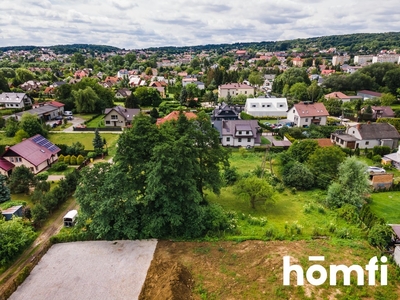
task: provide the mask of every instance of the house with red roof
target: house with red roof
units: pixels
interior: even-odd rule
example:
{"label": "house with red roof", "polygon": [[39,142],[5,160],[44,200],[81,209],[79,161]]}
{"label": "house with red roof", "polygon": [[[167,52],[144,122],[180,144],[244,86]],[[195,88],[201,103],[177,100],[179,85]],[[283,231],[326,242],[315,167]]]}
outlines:
{"label": "house with red roof", "polygon": [[[23,165],[30,169],[34,175],[49,167],[58,160],[58,153],[62,150],[42,136],[38,134],[19,143],[11,147],[6,148],[0,159],[1,160],[0,165],[2,170],[5,170],[2,168],[10,168],[12,163],[12,168]],[[8,174],[12,170],[8,169]],[[7,161],[7,163],[3,161]]]}
{"label": "house with red roof", "polygon": [[8,177],[10,174],[11,176],[11,172],[14,167],[14,164],[3,158],[0,158],[0,174],[1,174]]}
{"label": "house with red roof", "polygon": [[[171,113],[162,118],[158,118],[156,124],[156,125],[160,125],[166,122],[173,120],[178,120],[180,112],[181,111],[172,111]],[[191,112],[182,112],[186,117],[188,119],[193,119],[197,118],[197,115],[195,113]]]}
{"label": "house with red roof", "polygon": [[345,102],[349,102],[351,101],[360,99],[360,100],[364,99],[360,96],[349,96],[341,92],[334,92],[324,95],[325,99],[331,99],[331,98],[340,100],[344,103]]}
{"label": "house with red roof", "polygon": [[296,104],[288,110],[287,115],[287,119],[294,123],[294,126],[301,127],[307,127],[312,124],[317,125],[326,125],[327,119],[329,114],[323,103],[299,102],[301,103]]}

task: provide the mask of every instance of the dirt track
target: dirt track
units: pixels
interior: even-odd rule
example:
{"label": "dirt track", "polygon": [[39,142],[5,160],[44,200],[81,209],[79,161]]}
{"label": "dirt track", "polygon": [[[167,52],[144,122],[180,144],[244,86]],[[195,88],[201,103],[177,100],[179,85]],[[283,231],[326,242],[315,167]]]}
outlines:
{"label": "dirt track", "polygon": [[20,271],[29,263],[34,260],[36,256],[44,250],[48,245],[50,237],[58,233],[61,229],[63,225],[63,217],[69,210],[76,209],[77,205],[75,199],[66,209],[58,212],[59,214],[54,222],[42,231],[42,232],[32,244],[29,248],[25,250],[18,260],[11,266],[4,273],[0,275],[0,300],[4,299],[3,296],[5,291],[7,287],[14,284],[14,280],[17,276]]}

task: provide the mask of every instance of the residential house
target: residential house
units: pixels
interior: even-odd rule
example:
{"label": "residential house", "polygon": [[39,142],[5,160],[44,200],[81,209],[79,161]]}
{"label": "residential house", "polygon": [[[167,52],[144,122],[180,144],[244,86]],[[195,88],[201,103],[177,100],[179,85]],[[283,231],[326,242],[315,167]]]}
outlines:
{"label": "residential house", "polygon": [[385,162],[384,164],[388,163],[389,164],[393,165],[396,169],[400,170],[400,146],[398,150],[398,151],[394,153],[389,153],[391,154],[384,155],[383,159]]}
{"label": "residential house", "polygon": [[236,106],[229,105],[225,103],[222,103],[216,107],[213,111],[211,115],[211,119],[212,121],[231,120],[238,120],[241,109],[240,107],[235,105]]}
{"label": "residential house", "polygon": [[246,101],[244,110],[246,113],[255,117],[286,117],[287,112],[288,108],[287,99],[285,98],[248,98]]}
{"label": "residential house", "polygon": [[2,104],[7,108],[23,108],[27,106],[32,106],[32,100],[29,96],[24,93],[3,93],[1,94],[0,95],[0,104]]}
{"label": "residential house", "polygon": [[[394,112],[390,106],[371,106],[372,114],[372,119],[377,120],[375,119],[382,118],[393,118],[395,117],[395,113]],[[362,113],[364,113],[366,109],[365,107],[361,109]]]}
{"label": "residential house", "polygon": [[300,58],[300,57],[296,57],[292,59],[293,68],[294,67],[301,67],[299,68],[303,67],[303,63],[304,63],[303,59]]}
{"label": "residential house", "polygon": [[337,99],[342,101],[343,103],[348,102],[355,100],[359,100],[358,99],[362,100],[362,97],[360,96],[348,96],[341,92],[333,92],[329,94],[324,95],[325,99]]}
{"label": "residential house", "polygon": [[48,81],[41,81],[33,80],[29,80],[20,85],[20,87],[23,91],[28,92],[38,92],[48,84]]}
{"label": "residential house", "polygon": [[325,107],[323,103],[317,103],[301,102],[296,104],[288,110],[287,115],[287,119],[293,122],[294,126],[301,127],[306,127],[312,124],[317,125],[326,125],[327,119],[329,114]]}
{"label": "residential house", "polygon": [[127,88],[120,88],[122,89],[118,89],[115,95],[116,98],[120,99],[124,99],[130,96],[132,92],[132,91]]}
{"label": "residential house", "polygon": [[261,145],[261,135],[262,131],[259,125],[257,120],[223,120],[214,122],[214,127],[219,131],[221,144],[224,146],[243,147],[250,147],[257,146]]}
{"label": "residential house", "polygon": [[20,120],[23,114],[25,113],[29,113],[33,115],[37,115],[38,118],[44,121],[54,120],[57,116],[62,116],[64,112],[64,104],[56,101],[50,101],[48,102],[40,103],[38,107],[28,110],[21,112],[15,113],[14,115],[16,119],[16,120]]}
{"label": "residential house", "polygon": [[167,83],[162,81],[154,81],[150,83],[149,87],[152,87],[156,89],[160,94],[161,98],[165,98],[166,96],[166,91]]}
{"label": "residential house", "polygon": [[334,66],[338,65],[342,65],[346,62],[350,60],[350,56],[349,55],[345,55],[341,56],[336,55],[332,57],[332,65]]}
{"label": "residential house", "polygon": [[387,146],[393,149],[398,147],[400,137],[399,133],[393,125],[386,123],[370,123],[362,124],[358,123],[348,127],[344,130],[339,130],[331,134],[331,138],[332,142],[344,148],[356,149],[357,148],[363,149],[366,148],[371,149],[375,146]]}
{"label": "residential house", "polygon": [[219,86],[218,89],[218,96],[219,98],[223,97],[227,97],[229,93],[232,96],[236,96],[242,94],[248,96],[252,95],[253,97],[255,92],[255,88],[251,86],[246,84],[236,83],[227,83],[229,84],[224,84]]}
{"label": "residential house", "polygon": [[[174,120],[177,121],[181,112],[179,111],[173,111],[166,116],[162,118],[158,118],[156,122],[156,125],[160,125],[166,122]],[[197,118],[197,115],[195,113],[191,112],[182,112],[186,117],[188,119],[193,119]]]}
{"label": "residential house", "polygon": [[363,98],[363,100],[378,98],[379,98],[383,95],[381,93],[367,90],[361,90],[357,92],[357,96],[359,96]]}
{"label": "residential house", "polygon": [[1,157],[11,163],[15,166],[19,166],[23,165],[31,170],[35,174],[49,167],[58,160],[58,152],[62,150],[42,136],[38,134],[19,143],[15,145],[10,147],[6,147],[5,151]]}
{"label": "residential house", "polygon": [[131,125],[134,117],[140,113],[140,109],[127,108],[120,106],[116,106],[112,108],[106,108],[105,111],[105,115],[104,119],[106,128],[107,127],[126,127]]}

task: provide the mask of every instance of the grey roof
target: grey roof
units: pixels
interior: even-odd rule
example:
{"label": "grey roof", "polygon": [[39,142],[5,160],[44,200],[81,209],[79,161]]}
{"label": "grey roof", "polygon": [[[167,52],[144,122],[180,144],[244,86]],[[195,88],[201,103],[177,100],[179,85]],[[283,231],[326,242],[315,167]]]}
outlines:
{"label": "grey roof", "polygon": [[25,113],[29,113],[33,115],[37,115],[39,116],[51,113],[52,112],[58,110],[58,107],[57,107],[50,104],[46,105],[32,109],[17,113],[14,115],[21,116]]}
{"label": "grey roof", "polygon": [[112,108],[106,108],[105,111],[105,115],[107,115],[113,110],[122,116],[128,121],[132,121],[134,116],[138,115],[140,113],[140,109],[127,108],[120,106],[116,106]]}
{"label": "grey roof", "polygon": [[371,123],[369,124],[360,124],[358,125],[358,129],[363,140],[380,139],[400,139],[400,135],[399,133],[393,125],[386,123]]}
{"label": "grey roof", "polygon": [[20,103],[26,95],[25,93],[4,93],[0,94],[0,103]]}
{"label": "grey roof", "polygon": [[360,140],[355,137],[351,135],[347,134],[341,134],[333,133],[332,135],[337,137],[344,141],[358,141]]}
{"label": "grey roof", "polygon": [[246,128],[243,130],[251,130],[251,134],[249,134],[255,138],[255,143],[260,143],[261,141],[261,134],[259,133],[260,127],[257,120],[222,120],[220,125],[215,126],[217,122],[214,123],[214,125],[220,132],[220,136],[224,136],[243,137],[248,135],[244,135],[236,136],[236,131],[240,129],[237,128]]}

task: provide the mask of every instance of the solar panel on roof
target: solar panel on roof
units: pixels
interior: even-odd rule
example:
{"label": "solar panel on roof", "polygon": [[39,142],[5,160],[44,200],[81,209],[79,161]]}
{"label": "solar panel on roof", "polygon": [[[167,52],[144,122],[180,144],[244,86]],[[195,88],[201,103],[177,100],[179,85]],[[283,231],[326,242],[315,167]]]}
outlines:
{"label": "solar panel on roof", "polygon": [[53,144],[48,140],[42,136],[39,136],[35,137],[31,140],[40,146],[45,148],[53,152],[58,150],[58,147]]}

